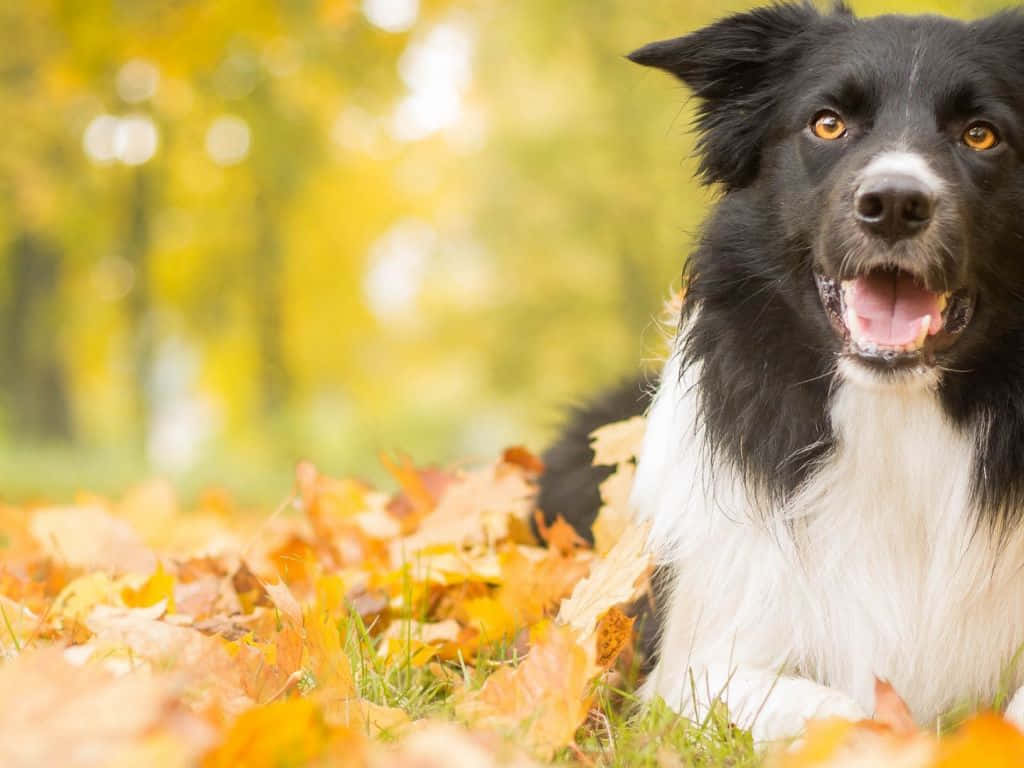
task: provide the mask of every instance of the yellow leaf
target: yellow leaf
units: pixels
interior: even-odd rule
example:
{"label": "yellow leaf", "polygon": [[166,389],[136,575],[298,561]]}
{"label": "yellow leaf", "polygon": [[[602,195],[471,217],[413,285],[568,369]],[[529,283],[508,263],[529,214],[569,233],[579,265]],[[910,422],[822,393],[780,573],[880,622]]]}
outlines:
{"label": "yellow leaf", "polygon": [[167,613],[173,613],[175,608],[174,595],[174,588],[175,580],[173,575],[166,572],[161,562],[157,562],[157,568],[140,588],[125,587],[121,592],[122,599],[127,607],[148,607],[162,600],[166,600],[166,609]]}
{"label": "yellow leaf", "polygon": [[467,625],[477,630],[485,642],[493,642],[512,635],[517,628],[515,618],[498,599],[490,597],[480,597],[468,600],[463,603],[462,608],[465,614]]}
{"label": "yellow leaf", "polygon": [[1024,733],[1003,718],[993,714],[983,714],[968,721],[953,735],[943,740],[934,768],[1019,768],[1024,765]]}
{"label": "yellow leaf", "polygon": [[318,760],[324,760],[330,753],[345,754],[345,765],[357,766],[364,763],[366,746],[364,737],[357,728],[333,727],[328,725],[317,703],[311,699],[293,698],[275,702],[243,712],[234,723],[221,744],[205,756],[201,768],[276,768],[283,765],[305,765]]}
{"label": "yellow leaf", "polygon": [[94,606],[101,604],[118,604],[120,584],[103,571],[95,571],[73,580],[59,593],[54,602],[53,613],[64,618],[80,621],[86,617]]}

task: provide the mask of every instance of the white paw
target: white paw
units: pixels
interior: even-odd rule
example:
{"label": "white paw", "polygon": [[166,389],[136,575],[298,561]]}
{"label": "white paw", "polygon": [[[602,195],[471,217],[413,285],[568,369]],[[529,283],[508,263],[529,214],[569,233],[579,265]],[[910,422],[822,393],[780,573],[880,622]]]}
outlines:
{"label": "white paw", "polygon": [[789,685],[774,691],[750,725],[755,742],[762,743],[789,740],[803,735],[808,720],[837,717],[853,721],[864,719],[870,716],[852,697],[841,691],[825,687],[806,680],[789,680]]}

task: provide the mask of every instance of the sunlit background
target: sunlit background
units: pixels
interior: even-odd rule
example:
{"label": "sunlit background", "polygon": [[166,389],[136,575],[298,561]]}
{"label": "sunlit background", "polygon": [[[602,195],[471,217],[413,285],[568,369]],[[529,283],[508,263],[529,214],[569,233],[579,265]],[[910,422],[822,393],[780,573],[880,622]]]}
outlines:
{"label": "sunlit background", "polygon": [[[658,309],[671,290],[711,195],[694,184],[685,92],[666,76],[631,66],[621,55],[652,39],[680,34],[749,3],[690,3],[674,0],[13,0],[0,7],[0,497],[58,497],[86,487],[112,491],[156,472],[187,490],[215,484],[254,501],[283,494],[295,459],[311,458],[333,473],[380,478],[377,455],[402,452],[420,463],[486,456],[506,443],[524,443],[538,450],[557,424],[562,406],[626,376],[659,350]],[[996,2],[898,4],[898,9],[971,15],[995,9]],[[854,3],[862,14],[893,10],[892,4]]]}

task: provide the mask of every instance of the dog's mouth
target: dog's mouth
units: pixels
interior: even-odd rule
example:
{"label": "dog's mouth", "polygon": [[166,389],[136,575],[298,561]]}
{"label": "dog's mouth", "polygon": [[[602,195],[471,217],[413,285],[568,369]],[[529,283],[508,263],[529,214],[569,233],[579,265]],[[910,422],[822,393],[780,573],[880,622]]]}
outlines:
{"label": "dog's mouth", "polygon": [[838,280],[816,273],[817,286],[825,309],[837,334],[844,343],[845,351],[872,363],[892,367],[935,363],[934,354],[951,346],[971,321],[974,303],[968,290],[964,288],[939,293],[927,289],[919,277],[905,270],[881,268],[868,271],[852,279]]}

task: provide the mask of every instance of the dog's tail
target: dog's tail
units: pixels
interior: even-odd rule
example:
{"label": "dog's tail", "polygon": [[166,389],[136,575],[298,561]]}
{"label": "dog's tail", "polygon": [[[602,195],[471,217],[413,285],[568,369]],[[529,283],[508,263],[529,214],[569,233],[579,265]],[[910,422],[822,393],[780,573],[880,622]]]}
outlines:
{"label": "dog's tail", "polygon": [[559,438],[542,454],[545,470],[540,481],[538,505],[543,512],[546,524],[551,524],[559,515],[588,541],[593,542],[591,529],[601,504],[598,486],[614,471],[613,467],[593,466],[594,454],[590,444],[590,434],[601,426],[644,414],[651,402],[650,383],[644,379],[637,378],[607,392],[581,407],[574,408]]}
{"label": "dog's tail", "polygon": [[[578,534],[589,542],[593,542],[592,527],[601,505],[599,485],[614,471],[613,467],[593,466],[594,455],[590,442],[590,434],[601,426],[644,414],[650,405],[653,395],[653,383],[647,378],[638,378],[605,393],[584,406],[573,409],[559,438],[543,454],[545,469],[540,481],[538,504],[548,525],[560,516],[571,524]],[[640,673],[646,673],[653,666],[660,624],[657,606],[666,587],[668,573],[657,568],[652,578],[651,593],[639,599],[628,611],[636,617],[639,631],[637,646],[641,660]]]}

